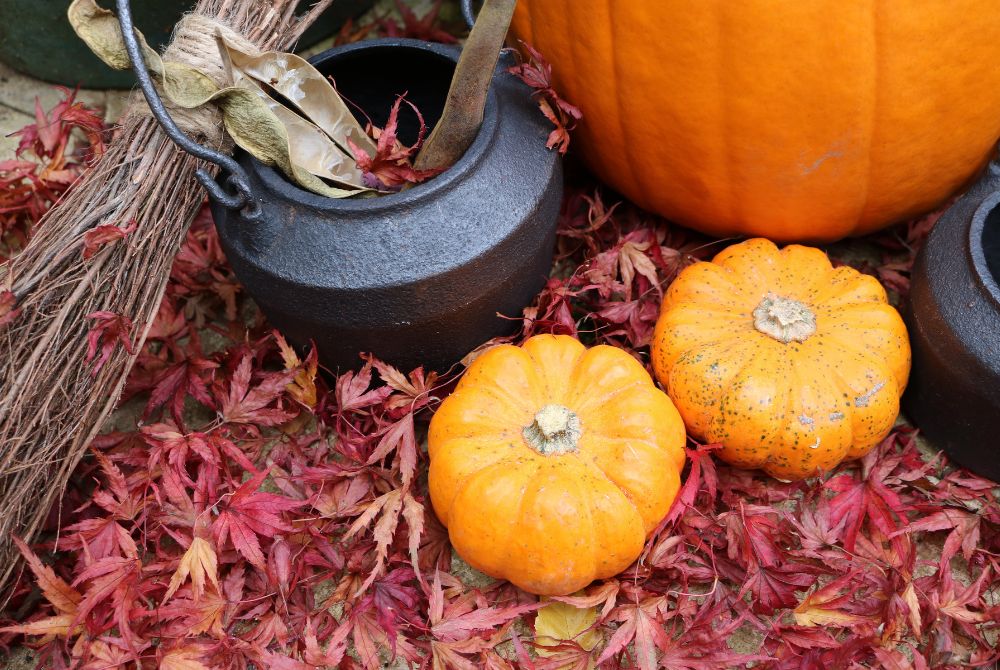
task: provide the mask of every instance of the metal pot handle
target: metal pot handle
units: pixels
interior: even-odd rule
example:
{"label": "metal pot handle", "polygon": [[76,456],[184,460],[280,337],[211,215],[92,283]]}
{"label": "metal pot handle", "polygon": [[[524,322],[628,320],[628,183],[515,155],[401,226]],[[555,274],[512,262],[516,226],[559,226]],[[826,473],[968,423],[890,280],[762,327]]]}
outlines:
{"label": "metal pot handle", "polygon": [[195,176],[207,192],[210,199],[230,209],[243,209],[243,218],[252,221],[257,221],[261,213],[259,203],[252,197],[247,174],[240,164],[231,157],[193,141],[179,128],[170,116],[152,81],[136,37],[129,0],[116,0],[118,18],[126,48],[140,87],[153,116],[168,136],[180,149],[197,158],[213,163],[229,173],[225,182],[232,190],[231,194],[218,184],[204,167],[196,168]]}
{"label": "metal pot handle", "polygon": [[473,6],[473,0],[461,0],[461,8],[464,20],[465,20],[470,30],[474,25],[476,17],[476,12]]}
{"label": "metal pot handle", "polygon": [[[460,0],[461,11],[470,31],[474,26],[478,12],[474,6],[474,0]],[[515,64],[514,57],[517,50],[510,47],[503,47],[500,52],[501,63],[506,57],[508,66]]]}

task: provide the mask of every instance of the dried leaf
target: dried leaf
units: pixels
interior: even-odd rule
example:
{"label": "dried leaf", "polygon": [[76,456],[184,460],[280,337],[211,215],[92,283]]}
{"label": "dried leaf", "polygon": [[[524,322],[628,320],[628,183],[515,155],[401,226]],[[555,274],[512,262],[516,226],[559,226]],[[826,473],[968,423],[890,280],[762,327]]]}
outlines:
{"label": "dried leaf", "polygon": [[292,104],[307,118],[318,127],[346,153],[349,141],[373,153],[375,146],[326,77],[304,59],[294,54],[274,52],[268,52],[254,55],[242,52],[231,45],[225,44],[234,71],[273,89]]}
{"label": "dried leaf", "polygon": [[552,601],[539,610],[535,620],[535,642],[539,647],[537,651],[541,656],[548,657],[556,653],[548,649],[566,641],[574,642],[587,651],[591,651],[603,639],[594,626],[598,619],[597,608],[579,608],[562,602]]}
{"label": "dried leaf", "polygon": [[105,246],[123,239],[136,230],[136,224],[133,220],[129,225],[123,228],[115,225],[106,224],[97,226],[91,229],[84,234],[84,244],[83,257],[85,260],[90,258],[97,254],[100,249]]}
{"label": "dried leaf", "polygon": [[159,670],[210,670],[209,666],[202,663],[205,659],[203,650],[197,646],[191,645],[174,648],[168,652],[160,659]]}
{"label": "dried leaf", "polygon": [[576,107],[562,99],[552,85],[552,67],[537,50],[522,40],[521,46],[528,56],[528,60],[511,67],[508,71],[518,77],[535,91],[541,111],[552,123],[555,127],[547,139],[547,148],[558,150],[560,154],[565,154],[568,150],[570,142],[570,132],[582,117],[582,112]]}
{"label": "dried leaf", "polygon": [[208,541],[200,537],[194,537],[185,553],[182,557],[177,569],[171,579],[166,593],[161,601],[165,603],[190,576],[192,584],[193,601],[197,602],[205,592],[206,579],[217,589],[219,588],[217,562],[217,557],[214,549]]}
{"label": "dried leaf", "polygon": [[135,354],[132,342],[132,329],[133,325],[130,319],[121,315],[106,311],[99,311],[88,314],[85,318],[93,320],[95,324],[87,334],[87,354],[86,359],[88,363],[95,361],[91,373],[95,377],[115,350],[119,342],[128,354]]}
{"label": "dried leaf", "polygon": [[290,347],[282,335],[275,330],[274,335],[287,371],[296,373],[293,381],[286,386],[287,392],[300,403],[309,408],[315,407],[317,402],[316,378],[318,371],[318,355],[316,349],[312,347],[304,362],[299,358],[297,353]]}

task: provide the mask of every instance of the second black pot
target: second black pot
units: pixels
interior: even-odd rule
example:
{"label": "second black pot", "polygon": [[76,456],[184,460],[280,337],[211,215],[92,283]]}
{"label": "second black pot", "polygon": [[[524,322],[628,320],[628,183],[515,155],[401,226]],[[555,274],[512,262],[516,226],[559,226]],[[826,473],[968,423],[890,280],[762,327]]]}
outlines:
{"label": "second black pot", "polygon": [[[515,331],[522,310],[543,286],[550,268],[562,190],[562,172],[558,155],[544,147],[549,129],[527,86],[505,71],[510,63],[500,59],[479,136],[461,160],[440,176],[401,193],[376,198],[335,200],[316,195],[294,186],[278,173],[245,154],[237,158],[249,174],[252,190],[264,213],[257,224],[214,203],[213,212],[223,248],[240,281],[273,325],[299,346],[314,340],[324,365],[333,370],[359,367],[359,352],[369,352],[405,370],[421,365],[438,370],[448,369],[481,342]],[[342,95],[368,113],[376,125],[383,126],[396,95],[406,93],[431,126],[439,119],[459,52],[456,48],[410,40],[376,40],[334,48],[312,59],[321,72],[333,76]],[[408,144],[416,138],[415,118],[400,122],[400,139]]]}
{"label": "second black pot", "polygon": [[909,302],[906,313],[913,353],[913,365],[909,386],[903,400],[907,415],[928,439],[961,465],[1000,483],[1000,167],[992,165],[983,178],[947,211],[935,225],[913,269]]}

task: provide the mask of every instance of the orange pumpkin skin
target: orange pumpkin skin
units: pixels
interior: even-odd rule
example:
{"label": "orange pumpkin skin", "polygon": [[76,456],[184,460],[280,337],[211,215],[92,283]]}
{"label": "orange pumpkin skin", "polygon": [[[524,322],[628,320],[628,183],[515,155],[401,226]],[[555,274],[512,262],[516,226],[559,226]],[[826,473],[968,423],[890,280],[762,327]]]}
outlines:
{"label": "orange pumpkin skin", "polygon": [[655,373],[678,408],[691,435],[707,443],[722,443],[721,459],[745,468],[761,468],[775,477],[792,481],[828,471],[844,460],[862,457],[887,435],[895,421],[910,368],[910,349],[905,326],[877,280],[848,267],[833,268],[825,254],[817,249],[795,245],[780,250],[768,240],[754,239],[726,248],[711,261],[688,266],[669,287],[654,333],[651,355]]}
{"label": "orange pumpkin skin", "polygon": [[617,575],[640,555],[647,535],[662,520],[678,491],[686,438],[682,420],[668,397],[654,385],[646,370],[626,352],[605,345],[588,349],[569,336],[538,335],[529,339],[520,347],[503,344],[484,353],[472,363],[454,392],[439,407],[429,428],[429,486],[432,503],[458,554],[476,569],[539,595],[567,595],[598,579]]}
{"label": "orange pumpkin skin", "polygon": [[698,0],[520,0],[513,22],[513,36],[531,42],[553,66],[556,89],[585,114],[572,141],[595,174],[639,205],[685,225],[718,236],[762,236],[778,241],[827,241],[871,231],[933,209],[973,177],[992,152],[1000,133],[1000,17],[995,0]]}

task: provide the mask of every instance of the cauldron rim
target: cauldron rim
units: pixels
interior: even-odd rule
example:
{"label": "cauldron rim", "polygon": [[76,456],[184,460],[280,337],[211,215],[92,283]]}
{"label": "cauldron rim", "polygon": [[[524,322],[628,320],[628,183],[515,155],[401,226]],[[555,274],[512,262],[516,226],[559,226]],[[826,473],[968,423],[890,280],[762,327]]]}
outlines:
{"label": "cauldron rim", "polygon": [[[401,208],[417,203],[451,187],[455,182],[463,178],[484,156],[499,126],[498,105],[494,86],[488,92],[483,121],[475,140],[458,161],[444,172],[424,182],[402,191],[369,198],[331,198],[302,189],[289,181],[275,169],[262,163],[252,156],[246,155],[247,159],[263,185],[283,199],[330,214],[370,213]],[[419,50],[456,63],[462,51],[456,46],[405,38],[377,38],[334,47],[310,58],[310,63],[316,65],[331,59],[341,58],[360,51],[405,48]]]}
{"label": "cauldron rim", "polygon": [[[985,252],[984,236],[986,224],[991,214],[995,211],[1000,211],[1000,189],[991,194],[979,205],[974,214],[969,228],[968,235],[969,252],[976,277],[992,300],[994,307],[1000,310],[1000,284],[990,268]],[[990,169],[1000,171],[1000,167],[995,167],[991,165]]]}

